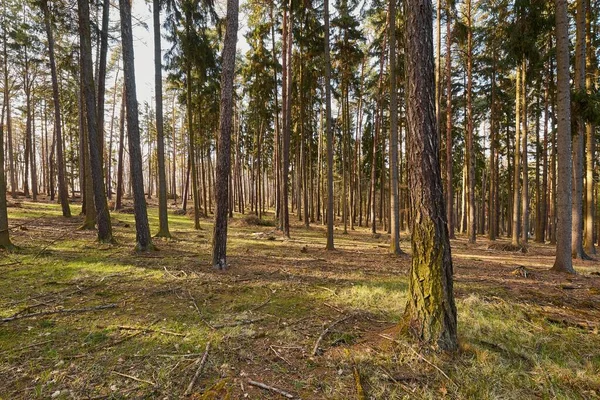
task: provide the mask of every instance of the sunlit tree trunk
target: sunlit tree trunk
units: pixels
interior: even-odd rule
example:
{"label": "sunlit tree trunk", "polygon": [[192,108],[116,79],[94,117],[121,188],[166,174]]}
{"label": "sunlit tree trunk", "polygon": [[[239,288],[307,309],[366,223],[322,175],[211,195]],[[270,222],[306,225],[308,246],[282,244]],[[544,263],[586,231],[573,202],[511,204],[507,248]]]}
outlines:
{"label": "sunlit tree trunk", "polygon": [[557,55],[557,102],[558,129],[557,136],[558,167],[557,186],[561,188],[557,193],[557,233],[556,256],[552,270],[570,273],[575,273],[572,263],[572,222],[571,203],[572,189],[571,126],[569,56],[569,22],[567,10],[567,0],[555,0],[556,12],[556,35],[557,41],[556,45]]}
{"label": "sunlit tree trunk", "polygon": [[410,332],[420,341],[429,343],[442,350],[455,350],[457,346],[457,329],[456,310],[453,293],[453,271],[449,240],[445,223],[445,212],[439,158],[439,144],[435,127],[434,88],[434,71],[432,13],[431,0],[406,0],[406,62],[408,89],[407,96],[408,120],[410,135],[408,143],[409,181],[411,204],[411,231],[412,263],[409,275],[409,298],[404,316],[404,320]]}

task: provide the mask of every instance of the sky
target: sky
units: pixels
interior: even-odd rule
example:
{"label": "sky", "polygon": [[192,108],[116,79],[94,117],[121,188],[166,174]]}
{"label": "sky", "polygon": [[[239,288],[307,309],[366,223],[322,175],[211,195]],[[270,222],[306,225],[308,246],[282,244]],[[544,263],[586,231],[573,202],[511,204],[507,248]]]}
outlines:
{"label": "sky", "polygon": [[[146,101],[151,104],[154,94],[154,60],[153,37],[152,7],[151,3],[144,0],[134,0],[132,12],[133,18],[134,53],[135,57],[135,67],[138,101],[141,105]],[[244,36],[246,29],[246,16],[240,11],[239,17],[238,43],[237,47],[244,52],[247,47]],[[224,0],[217,0],[215,5],[219,16],[225,16],[226,12],[226,5]],[[164,54],[169,45],[163,38],[162,43],[162,49]],[[245,2],[246,1],[240,0],[240,10]],[[143,26],[141,22],[146,23],[148,30]]]}

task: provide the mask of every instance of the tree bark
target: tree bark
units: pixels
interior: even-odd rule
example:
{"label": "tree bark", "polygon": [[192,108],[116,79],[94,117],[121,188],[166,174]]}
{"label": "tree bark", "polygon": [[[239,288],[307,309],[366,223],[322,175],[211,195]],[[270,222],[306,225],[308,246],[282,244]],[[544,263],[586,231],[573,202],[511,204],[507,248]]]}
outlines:
{"label": "tree bark", "polygon": [[238,24],[238,0],[227,0],[226,30],[222,58],[220,114],[215,187],[215,219],[212,250],[212,264],[214,268],[221,270],[227,268],[227,260],[226,256],[227,242],[228,180],[230,169],[230,145],[233,111],[233,85],[235,69],[235,59]]}
{"label": "tree bark", "polygon": [[158,174],[159,219],[159,229],[156,237],[171,237],[168,225],[167,202],[167,183],[165,167],[165,148],[164,139],[163,106],[162,79],[162,75],[160,21],[160,0],[153,0],[154,55],[155,79],[156,124],[157,138]]}
{"label": "tree bark", "polygon": [[439,145],[435,127],[433,37],[431,0],[407,0],[405,33],[406,37],[406,64],[408,87],[407,101],[410,135],[408,143],[409,179],[411,206],[411,232],[412,262],[409,277],[409,297],[404,316],[408,329],[419,341],[428,342],[442,350],[456,350],[458,346],[456,311],[453,293],[453,271],[449,239],[446,223],[439,157]]}
{"label": "tree bark", "polygon": [[125,92],[127,127],[131,180],[134,200],[134,211],[136,227],[136,251],[146,251],[154,249],[150,235],[143,181],[142,159],[140,145],[140,134],[139,130],[138,109],[135,75],[133,37],[131,19],[131,3],[127,0],[119,0],[122,48]]}
{"label": "tree bark", "polygon": [[[65,168],[63,150],[62,129],[58,80],[54,52],[54,40],[51,25],[51,16],[48,7],[48,0],[42,0],[40,4],[43,12],[46,32],[48,40],[49,59],[50,63],[55,117],[54,120],[55,126],[56,154],[58,174],[58,185],[59,195],[63,217],[70,217],[71,213],[68,198],[68,192],[65,174]],[[89,81],[92,82],[91,76]],[[92,96],[93,94],[93,86],[92,88]]]}
{"label": "tree bark", "polygon": [[[94,90],[93,72],[91,48],[89,12],[89,4],[87,0],[78,0],[79,28],[81,58],[82,62],[81,71],[82,76],[88,134],[88,145],[89,149],[92,178],[94,193],[94,200],[96,211],[96,216],[98,227],[98,240],[105,242],[113,242],[111,221],[107,202],[103,176],[103,168],[100,154],[100,150],[97,145],[99,142],[99,137],[96,102]],[[56,144],[60,148],[60,142]]]}
{"label": "tree bark", "polygon": [[449,235],[451,239],[455,238],[454,217],[454,207],[453,203],[454,199],[453,172],[453,159],[452,120],[452,65],[451,52],[452,42],[451,5],[450,1],[446,1],[446,64],[445,68],[446,76],[446,213]]}
{"label": "tree bark", "polygon": [[[398,188],[399,184],[398,175],[398,115],[396,73],[397,64],[396,53],[396,0],[389,0],[389,17],[390,21],[388,27],[389,47],[390,89],[390,176],[391,180],[390,189],[390,197],[391,213],[390,226],[391,230],[390,245],[390,252],[395,255],[399,255],[403,253],[400,247],[400,241],[399,194]],[[438,91],[436,91],[436,103],[437,119],[439,122],[439,100]],[[437,75],[436,88],[439,87],[439,67]],[[440,25],[438,9],[438,32]],[[439,127],[436,123],[437,131],[439,134]]]}
{"label": "tree bark", "polygon": [[557,114],[558,118],[557,149],[559,161],[558,166],[557,187],[562,188],[557,194],[557,234],[556,257],[552,270],[560,272],[575,273],[572,263],[572,221],[571,204],[572,188],[571,131],[570,83],[569,64],[569,23],[567,9],[567,0],[555,0],[556,11],[557,87]]}

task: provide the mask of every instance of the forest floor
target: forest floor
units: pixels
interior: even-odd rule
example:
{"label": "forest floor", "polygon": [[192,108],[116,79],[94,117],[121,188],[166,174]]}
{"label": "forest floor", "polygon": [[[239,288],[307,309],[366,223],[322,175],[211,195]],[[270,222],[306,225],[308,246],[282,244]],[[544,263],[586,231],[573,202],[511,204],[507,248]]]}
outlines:
{"label": "forest floor", "polygon": [[[292,239],[285,239],[269,225],[256,225],[252,218],[236,215],[229,225],[229,271],[216,273],[209,267],[212,220],[201,220],[202,231],[195,231],[189,216],[170,214],[172,240],[154,239],[159,251],[143,254],[134,253],[134,221],[131,213],[112,213],[116,244],[97,244],[95,231],[78,231],[82,217],[62,218],[58,205],[21,201],[9,209],[12,241],[18,246],[17,252],[0,252],[0,399],[63,399],[182,398],[199,370],[188,399],[285,399],[283,394],[250,385],[253,380],[301,399],[463,399],[600,398],[600,261],[575,261],[576,277],[550,273],[554,250],[551,245],[530,244],[527,254],[488,249],[490,242],[480,237],[474,246],[460,238],[452,242],[460,347],[456,354],[438,354],[395,333],[406,302],[409,256],[394,257],[387,254],[388,235],[373,236],[363,227],[343,236],[341,227],[336,227],[336,251],[325,252],[325,228],[319,224],[305,230],[292,215]],[[157,232],[156,207],[150,209],[151,231]],[[408,235],[402,234],[402,249],[409,251]],[[203,365],[202,360],[208,342],[210,346]]]}

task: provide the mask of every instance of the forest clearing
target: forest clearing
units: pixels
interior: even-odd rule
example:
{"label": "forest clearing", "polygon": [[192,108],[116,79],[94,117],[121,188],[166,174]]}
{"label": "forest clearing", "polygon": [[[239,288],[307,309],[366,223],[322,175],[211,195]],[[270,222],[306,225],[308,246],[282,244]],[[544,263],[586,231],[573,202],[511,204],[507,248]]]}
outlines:
{"label": "forest clearing", "polygon": [[[23,202],[9,209],[12,239],[19,251],[2,254],[0,289],[0,399],[183,398],[209,342],[210,347],[202,373],[198,377],[188,398],[217,399],[278,399],[283,395],[248,385],[249,380],[260,382],[302,399],[547,398],[591,399],[600,397],[600,262],[574,260],[578,275],[549,273],[554,259],[554,246],[530,243],[527,253],[492,250],[484,239],[471,246],[463,235],[452,241],[458,314],[459,351],[452,357],[396,336],[395,329],[406,304],[409,257],[389,255],[389,235],[373,236],[365,227],[337,236],[336,252],[325,251],[325,226],[293,224],[293,239],[286,239],[272,227],[255,225],[256,219],[236,214],[230,222],[230,269],[223,273],[210,268],[211,219],[202,219],[199,232],[190,217],[168,213],[174,240],[155,240],[159,252],[141,253],[133,252],[134,225],[132,213],[112,213],[116,244],[95,243],[95,231],[78,230],[83,217],[63,218],[57,204]],[[158,228],[156,207],[148,208],[152,232]],[[403,232],[401,246],[407,249],[406,236]],[[319,337],[328,330],[312,354]]]}

